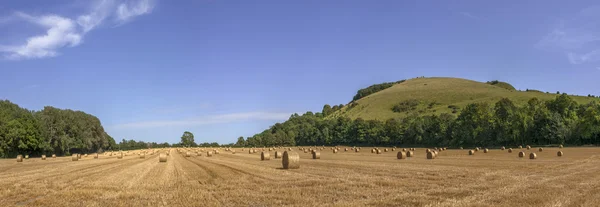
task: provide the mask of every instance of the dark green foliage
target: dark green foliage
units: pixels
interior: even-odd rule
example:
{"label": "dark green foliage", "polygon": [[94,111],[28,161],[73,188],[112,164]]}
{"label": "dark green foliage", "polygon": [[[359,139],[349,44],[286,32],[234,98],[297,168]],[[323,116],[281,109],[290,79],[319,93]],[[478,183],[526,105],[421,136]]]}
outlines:
{"label": "dark green foliage", "polygon": [[414,99],[410,99],[410,100],[403,101],[397,104],[392,107],[392,111],[400,113],[401,112],[406,112],[415,110],[420,103],[419,101]]}
{"label": "dark green foliage", "polygon": [[374,93],[378,92],[393,86],[393,85],[401,83],[405,81],[406,80],[399,80],[401,81],[393,82],[388,82],[377,84],[372,85],[366,88],[358,90],[356,95],[353,97],[352,101],[355,101]]}
{"label": "dark green foliage", "polygon": [[185,131],[182,136],[181,138],[181,142],[180,142],[182,146],[189,147],[196,147],[197,145],[194,140],[194,136],[191,132],[187,131]]}
{"label": "dark green foliage", "polygon": [[43,154],[51,154],[66,155],[81,152],[86,153],[100,151],[113,148],[117,146],[113,138],[108,135],[104,130],[99,119],[92,115],[79,111],[65,110],[47,106],[41,111],[31,111],[22,108],[6,100],[0,101],[0,157],[12,157],[18,154],[29,154],[33,156],[37,156]]}
{"label": "dark green foliage", "polygon": [[600,104],[593,102],[581,106],[569,96],[564,94],[552,100],[543,102],[536,98],[529,100],[525,106],[517,106],[509,98],[504,98],[492,105],[485,103],[477,103],[469,104],[459,112],[459,108],[453,105],[447,106],[454,110],[457,115],[447,114],[423,116],[413,113],[402,119],[390,119],[385,121],[375,120],[351,119],[344,117],[339,117],[332,119],[325,119],[310,112],[301,115],[293,114],[287,122],[277,124],[259,134],[246,139],[247,146],[306,145],[360,145],[365,146],[386,145],[439,146],[467,147],[472,146],[501,146],[563,144],[577,145],[582,144],[600,144]]}

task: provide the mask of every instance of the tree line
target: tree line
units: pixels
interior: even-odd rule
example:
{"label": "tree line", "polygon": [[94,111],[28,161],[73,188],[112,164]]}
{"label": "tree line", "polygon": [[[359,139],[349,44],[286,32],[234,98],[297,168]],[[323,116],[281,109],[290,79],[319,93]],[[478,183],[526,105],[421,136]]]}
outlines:
{"label": "tree line", "polygon": [[458,113],[421,116],[416,113],[411,113],[404,118],[398,118],[386,120],[364,120],[359,118],[354,120],[344,117],[324,117],[325,111],[318,113],[308,112],[302,115],[294,114],[285,122],[276,124],[262,132],[246,139],[239,137],[235,145],[250,147],[270,146],[317,145],[335,145],[380,146],[390,145],[401,146],[442,146],[455,147],[492,146],[541,145],[553,145],[564,144],[577,145],[600,144],[600,105],[595,101],[585,104],[579,104],[566,94],[562,94],[552,100],[542,101],[534,97],[524,105],[519,106],[509,99],[504,98],[493,104],[483,102],[470,104],[465,107]]}
{"label": "tree line", "polygon": [[41,111],[33,111],[22,108],[15,104],[7,100],[0,100],[0,157],[13,157],[19,154],[39,155],[44,154],[68,155],[72,153],[84,153],[105,150],[117,146],[114,139],[104,131],[100,121],[97,117],[80,111],[76,111],[65,109],[60,109],[49,106],[44,107]]}

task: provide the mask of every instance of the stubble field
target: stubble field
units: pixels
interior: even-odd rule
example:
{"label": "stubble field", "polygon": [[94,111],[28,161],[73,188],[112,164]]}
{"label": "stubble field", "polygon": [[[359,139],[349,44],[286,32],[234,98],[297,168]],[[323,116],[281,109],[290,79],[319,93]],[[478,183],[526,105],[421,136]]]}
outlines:
{"label": "stubble field", "polygon": [[[300,155],[300,168],[283,170],[281,159],[274,159],[274,151],[270,152],[271,160],[261,162],[260,153],[249,154],[247,150],[236,149],[236,154],[223,150],[209,158],[204,154],[187,157],[172,148],[167,162],[159,162],[158,153],[140,159],[135,151],[119,160],[116,156],[101,155],[95,160],[92,155],[72,162],[70,157],[46,158],[31,158],[19,163],[14,159],[0,159],[0,206],[597,206],[600,198],[600,148],[563,148],[564,156],[560,157],[556,155],[558,148],[545,148],[542,153],[535,149],[514,149],[512,153],[493,148],[487,153],[480,151],[470,157],[467,150],[451,149],[440,152],[436,159],[427,160],[425,150],[417,147],[414,157],[400,160],[395,157],[398,150],[373,154],[369,148],[363,148],[359,153],[342,150],[336,154],[327,148],[321,152],[321,159],[311,159],[310,153],[304,153],[295,146],[294,151]],[[530,152],[535,152],[539,158],[531,161],[528,156]],[[518,151],[526,151],[525,158],[518,158]]]}

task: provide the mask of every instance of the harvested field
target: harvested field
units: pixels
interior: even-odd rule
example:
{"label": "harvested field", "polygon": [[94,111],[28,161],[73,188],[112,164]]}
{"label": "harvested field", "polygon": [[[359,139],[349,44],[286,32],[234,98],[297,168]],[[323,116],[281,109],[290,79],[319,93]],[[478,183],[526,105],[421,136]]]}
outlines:
{"label": "harvested field", "polygon": [[241,153],[235,154],[225,153],[215,154],[211,157],[201,156],[184,157],[185,153],[171,152],[167,162],[159,162],[159,153],[148,154],[144,160],[136,156],[126,156],[118,160],[116,156],[100,155],[98,159],[82,159],[73,163],[70,157],[42,160],[37,157],[19,162],[14,159],[0,159],[0,185],[6,187],[0,188],[0,206],[283,206],[514,206],[596,206],[600,196],[600,148],[567,148],[559,149],[565,154],[561,157],[557,156],[559,148],[545,148],[542,152],[536,151],[537,159],[519,158],[517,154],[490,148],[488,152],[469,157],[468,150],[449,149],[438,153],[435,159],[426,159],[425,149],[416,149],[413,156],[398,160],[396,152],[372,153],[368,150],[357,152],[351,151],[334,153],[330,150],[320,150],[320,159],[312,159],[311,153],[300,153],[300,169],[282,170],[282,159],[260,161],[260,153],[252,154]]}

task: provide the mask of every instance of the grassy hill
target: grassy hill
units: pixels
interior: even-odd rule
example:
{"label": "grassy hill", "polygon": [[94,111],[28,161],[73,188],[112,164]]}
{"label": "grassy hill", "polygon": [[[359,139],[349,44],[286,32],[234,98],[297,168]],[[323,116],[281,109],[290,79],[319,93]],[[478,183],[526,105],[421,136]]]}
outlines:
{"label": "grassy hill", "polygon": [[[479,82],[465,79],[455,78],[435,78],[418,78],[407,80],[380,91],[359,99],[345,106],[328,117],[329,118],[344,116],[354,119],[356,118],[386,120],[392,118],[399,118],[407,116],[410,113],[417,113],[424,115],[458,112],[468,104],[478,102],[486,102],[493,104],[502,98],[509,98],[518,105],[526,104],[530,99],[535,97],[541,100],[547,100],[556,98],[557,94],[542,93],[538,91],[516,91],[510,84],[502,82],[495,84]],[[576,101],[581,104],[589,102],[597,98],[581,96],[570,96]]]}

